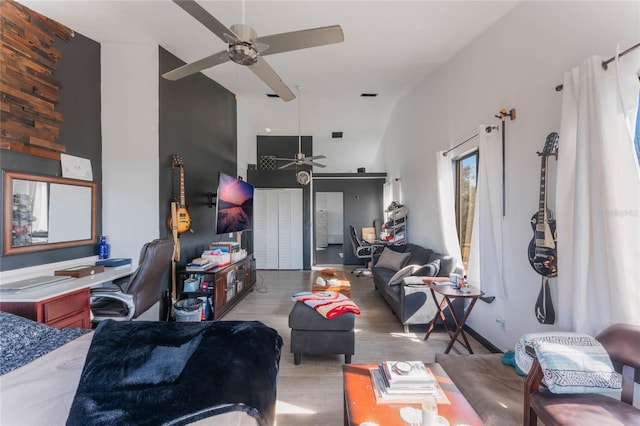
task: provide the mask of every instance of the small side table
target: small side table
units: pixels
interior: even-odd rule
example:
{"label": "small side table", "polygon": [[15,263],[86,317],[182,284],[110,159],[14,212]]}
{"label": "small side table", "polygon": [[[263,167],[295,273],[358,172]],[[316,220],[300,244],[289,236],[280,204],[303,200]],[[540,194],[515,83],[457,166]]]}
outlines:
{"label": "small side table", "polygon": [[[478,288],[470,287],[471,293],[464,293],[450,285],[439,285],[432,282],[426,284],[431,291],[434,302],[437,306],[437,311],[430,324],[424,339],[426,341],[434,329],[438,317],[441,318],[445,328],[450,337],[450,341],[446,348],[444,353],[448,354],[456,341],[461,344],[472,354],[474,353],[464,332],[463,327],[477,300],[483,294]],[[466,309],[462,318],[458,318],[452,304],[452,300],[457,298],[471,299],[469,305]],[[455,330],[450,330],[447,324],[443,309],[448,306],[455,324]],[[443,297],[439,304],[434,293],[440,293]],[[461,335],[463,341],[458,340]]]}

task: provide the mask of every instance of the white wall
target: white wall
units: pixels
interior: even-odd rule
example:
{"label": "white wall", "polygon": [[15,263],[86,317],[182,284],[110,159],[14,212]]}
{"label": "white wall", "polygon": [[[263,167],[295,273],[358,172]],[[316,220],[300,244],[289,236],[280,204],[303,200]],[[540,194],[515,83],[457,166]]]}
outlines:
{"label": "white wall", "polygon": [[[529,222],[538,207],[540,164],[536,151],[540,151],[549,132],[559,131],[562,94],[553,89],[563,81],[563,73],[595,54],[608,58],[615,54],[617,42],[624,49],[637,43],[640,36],[640,2],[601,2],[523,2],[446,64],[435,74],[418,85],[397,103],[376,158],[374,168],[387,170],[390,179],[402,178],[403,199],[410,212],[409,241],[438,250],[442,249],[436,209],[432,208],[436,195],[435,153],[453,146],[475,134],[479,124],[500,124],[494,116],[503,108],[517,110],[517,119],[506,124],[506,213],[504,221],[505,282],[508,297],[489,304],[479,301],[467,323],[502,350],[512,349],[520,335],[526,332],[553,330],[557,326],[542,326],[535,320],[534,309],[541,279],[528,264],[527,247],[533,235]],[[550,187],[555,184],[555,161],[550,160]],[[473,148],[472,142],[454,152],[459,155]],[[556,280],[552,280],[553,301],[557,303]],[[505,330],[495,319],[506,319]],[[553,194],[548,194],[548,200],[553,210]],[[562,156],[562,138],[559,151]],[[555,304],[556,311],[563,309]]]}
{"label": "white wall", "polygon": [[159,67],[158,46],[153,44],[119,44],[101,43],[101,64],[102,80],[101,85],[102,107],[103,231],[111,245],[111,257],[131,257],[136,264],[143,244],[159,236],[159,116],[158,71]]}
{"label": "white wall", "polygon": [[[306,98],[304,93],[311,93],[313,88],[306,88],[302,94],[300,130],[303,135],[311,135],[313,139],[313,155],[326,155],[326,160],[321,161],[327,168],[315,168],[314,172],[327,173],[356,173],[358,168],[365,167],[367,172],[377,172],[382,171],[371,166],[385,126],[391,114],[391,108],[380,108],[376,103],[375,98],[362,98],[354,93],[353,99],[337,99],[330,94],[314,95],[314,99]],[[256,151],[257,135],[268,135],[264,128],[271,128],[271,135],[286,136],[298,136],[298,109],[297,100],[286,102],[261,96],[263,97],[239,97],[238,102],[238,165],[242,160],[241,155],[248,155],[252,160],[248,163],[256,163]],[[331,131],[344,131],[343,139],[331,139]],[[349,114],[340,114],[340,111],[349,111]]]}

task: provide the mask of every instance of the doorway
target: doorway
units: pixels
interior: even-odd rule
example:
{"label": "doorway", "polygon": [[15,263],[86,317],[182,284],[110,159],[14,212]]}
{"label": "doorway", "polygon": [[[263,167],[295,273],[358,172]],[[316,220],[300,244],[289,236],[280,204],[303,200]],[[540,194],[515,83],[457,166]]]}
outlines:
{"label": "doorway", "polygon": [[314,253],[315,265],[344,265],[344,196],[343,192],[316,192],[314,205],[315,209],[314,231],[315,241]]}

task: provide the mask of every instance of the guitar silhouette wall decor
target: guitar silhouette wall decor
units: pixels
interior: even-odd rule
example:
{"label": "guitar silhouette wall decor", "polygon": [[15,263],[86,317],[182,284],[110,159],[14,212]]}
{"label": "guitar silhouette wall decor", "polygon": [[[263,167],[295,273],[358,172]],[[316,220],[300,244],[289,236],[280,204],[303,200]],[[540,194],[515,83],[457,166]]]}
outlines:
{"label": "guitar silhouette wall decor", "polygon": [[[182,158],[179,154],[174,154],[171,163],[171,168],[173,171],[176,167],[180,167],[180,195],[176,205],[176,221],[178,234],[182,234],[190,230],[191,226],[191,218],[187,208],[185,199],[184,172],[184,167]],[[174,224],[172,215],[168,218],[167,225],[171,231],[173,230]]]}
{"label": "guitar silhouette wall decor", "polygon": [[534,234],[528,248],[528,255],[529,261],[534,270],[543,277],[535,309],[536,317],[541,324],[553,324],[555,320],[555,314],[551,298],[548,279],[557,276],[557,266],[556,223],[552,212],[547,206],[546,196],[547,182],[547,165],[549,156],[555,155],[557,160],[559,135],[553,131],[547,137],[543,151],[537,153],[541,158],[541,169],[539,199],[539,210],[531,217],[531,224]]}

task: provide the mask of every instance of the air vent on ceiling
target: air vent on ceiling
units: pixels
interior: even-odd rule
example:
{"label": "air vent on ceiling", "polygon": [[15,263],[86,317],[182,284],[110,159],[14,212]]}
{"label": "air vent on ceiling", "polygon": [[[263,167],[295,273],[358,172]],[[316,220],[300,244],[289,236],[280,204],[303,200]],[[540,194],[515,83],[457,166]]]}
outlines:
{"label": "air vent on ceiling", "polygon": [[337,138],[342,138],[343,136],[343,132],[332,132],[332,138],[336,139]]}
{"label": "air vent on ceiling", "polygon": [[376,93],[363,93],[362,92],[361,97],[376,97],[379,95]]}
{"label": "air vent on ceiling", "polygon": [[279,95],[273,93],[269,93],[268,92],[267,97],[272,98],[279,98]]}

